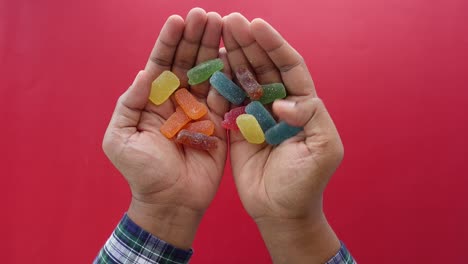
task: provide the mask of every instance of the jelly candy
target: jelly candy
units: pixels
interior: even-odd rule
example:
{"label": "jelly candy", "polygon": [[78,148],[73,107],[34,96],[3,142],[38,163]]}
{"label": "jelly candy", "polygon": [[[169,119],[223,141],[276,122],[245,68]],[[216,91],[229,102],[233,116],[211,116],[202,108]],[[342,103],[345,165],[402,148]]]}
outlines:
{"label": "jelly candy", "polygon": [[248,69],[244,67],[240,67],[236,72],[236,75],[237,79],[242,87],[247,93],[249,97],[253,100],[257,100],[261,98],[263,94],[263,89],[261,85],[257,82],[254,76]]}
{"label": "jelly candy", "polygon": [[188,79],[189,77],[188,83],[191,85],[195,85],[203,82],[209,79],[212,74],[217,71],[219,71],[223,69],[224,65],[221,59],[217,58],[219,59],[215,59],[204,62],[189,70],[187,73]]}
{"label": "jelly candy", "polygon": [[239,129],[236,122],[236,119],[239,115],[244,114],[245,114],[245,106],[240,106],[242,107],[238,107],[234,108],[228,112],[224,114],[224,119],[221,124],[222,124],[223,128],[228,129],[234,130],[238,130]]}
{"label": "jelly candy", "polygon": [[183,110],[190,118],[195,120],[200,118],[205,115],[208,111],[207,107],[202,103],[197,100],[187,89],[183,88],[178,90],[175,93],[175,99],[176,101]]}
{"label": "jelly candy", "polygon": [[160,128],[161,133],[168,138],[172,138],[178,131],[182,129],[182,127],[186,125],[191,120],[180,107],[177,107],[176,110],[166,121]]}
{"label": "jelly candy", "polygon": [[260,144],[264,142],[265,140],[264,134],[259,124],[253,115],[247,114],[242,114],[237,117],[236,122],[242,134],[246,140],[250,143],[256,144]]}
{"label": "jelly candy", "polygon": [[153,81],[149,98],[154,104],[159,105],[165,102],[170,96],[179,86],[180,82],[177,76],[173,73],[169,71],[164,71]]}
{"label": "jelly candy", "polygon": [[248,114],[250,114],[254,116],[260,125],[263,131],[265,132],[276,124],[275,120],[268,111],[260,102],[256,101],[253,101],[247,105],[245,111]]}
{"label": "jelly candy", "polygon": [[273,145],[277,145],[281,143],[285,140],[294,136],[299,133],[302,129],[301,127],[297,127],[291,126],[286,123],[282,121],[268,130],[265,134],[266,140],[269,144]]}
{"label": "jelly candy", "polygon": [[244,91],[233,82],[223,73],[218,71],[213,74],[210,79],[210,84],[224,97],[231,103],[236,105],[240,105],[244,100],[246,96]]}
{"label": "jelly candy", "polygon": [[217,148],[217,138],[212,136],[208,136],[204,134],[190,131],[184,129],[179,132],[176,139],[176,142],[190,147],[199,149],[204,150],[208,150]]}
{"label": "jelly candy", "polygon": [[286,97],[286,90],[283,84],[281,83],[272,83],[270,84],[262,85],[263,89],[263,96],[258,100],[263,104],[267,104],[272,102],[277,99],[281,99]]}
{"label": "jelly candy", "polygon": [[206,135],[211,136],[214,132],[214,123],[210,120],[201,120],[203,121],[198,121],[187,124],[183,129],[193,132],[201,133]]}

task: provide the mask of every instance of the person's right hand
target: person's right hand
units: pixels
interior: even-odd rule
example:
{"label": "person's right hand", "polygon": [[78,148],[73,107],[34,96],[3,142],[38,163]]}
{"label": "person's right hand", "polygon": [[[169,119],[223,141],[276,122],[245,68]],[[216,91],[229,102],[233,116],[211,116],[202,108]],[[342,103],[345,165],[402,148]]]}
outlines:
{"label": "person's right hand", "polygon": [[[224,170],[227,147],[225,130],[219,127],[222,117],[228,106],[227,102],[211,89],[208,82],[192,87],[188,86],[186,72],[196,64],[219,57],[219,46],[222,28],[222,19],[218,13],[207,13],[198,7],[190,11],[185,21],[179,16],[170,16],[163,27],[144,71],[139,72],[133,84],[119,99],[113,115],[104,137],[103,148],[108,157],[129,183],[132,194],[132,201],[127,215],[142,228],[177,247],[185,249],[189,248],[192,242],[201,217],[215,195]],[[174,104],[170,99],[158,107],[148,101],[152,81],[165,70],[171,70],[181,79],[181,87],[186,87],[209,107],[208,117],[216,124],[215,135],[218,139],[218,149],[203,151],[179,145],[163,136],[158,129],[175,110]]]}
{"label": "person's right hand", "polygon": [[322,208],[323,192],[331,176],[342,160],[343,148],[339,135],[322,101],[317,97],[312,79],[302,57],[284,40],[278,32],[263,20],[257,19],[250,22],[237,12],[224,18],[223,38],[232,70],[236,71],[241,66],[251,68],[261,84],[283,82],[287,88],[288,96],[285,100],[276,100],[273,105],[273,112],[281,119],[291,125],[305,128],[298,135],[276,146],[265,144],[258,145],[247,143],[239,132],[233,131],[230,135],[232,169],[238,191],[244,207],[257,224],[275,263],[323,263],[338,251],[340,243],[325,219]]}

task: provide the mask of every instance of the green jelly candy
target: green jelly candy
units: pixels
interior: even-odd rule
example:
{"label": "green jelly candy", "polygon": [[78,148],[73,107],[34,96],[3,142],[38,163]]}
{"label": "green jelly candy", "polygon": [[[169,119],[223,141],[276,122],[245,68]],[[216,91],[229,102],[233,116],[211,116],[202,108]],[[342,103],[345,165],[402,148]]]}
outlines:
{"label": "green jelly candy", "polygon": [[270,84],[262,85],[263,89],[263,96],[258,100],[263,104],[267,104],[272,102],[277,99],[281,99],[286,97],[286,90],[283,84],[281,83],[272,83]]}
{"label": "green jelly candy", "polygon": [[212,74],[223,69],[224,65],[221,59],[217,58],[219,59],[215,59],[204,62],[191,69],[187,72],[187,75],[189,79],[188,82],[190,85],[194,85],[199,84],[209,79]]}

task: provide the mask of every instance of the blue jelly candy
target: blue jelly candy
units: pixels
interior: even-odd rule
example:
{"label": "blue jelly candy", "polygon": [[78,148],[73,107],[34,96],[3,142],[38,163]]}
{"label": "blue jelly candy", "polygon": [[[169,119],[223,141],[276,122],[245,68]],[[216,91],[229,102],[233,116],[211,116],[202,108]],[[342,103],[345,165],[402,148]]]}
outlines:
{"label": "blue jelly candy", "polygon": [[210,84],[224,97],[230,102],[236,105],[240,105],[245,99],[246,95],[244,91],[227,77],[224,73],[217,71],[211,76],[210,80]]}
{"label": "blue jelly candy", "polygon": [[272,127],[276,125],[276,121],[275,120],[264,106],[260,102],[256,101],[253,101],[247,105],[245,111],[247,114],[251,114],[252,115],[256,118],[262,129],[264,133],[265,132]]}
{"label": "blue jelly candy", "polygon": [[272,127],[267,131],[266,130],[265,137],[267,142],[272,145],[277,145],[281,143],[287,139],[292,137],[298,134],[302,129],[301,127],[297,127],[291,126],[286,123],[283,121]]}

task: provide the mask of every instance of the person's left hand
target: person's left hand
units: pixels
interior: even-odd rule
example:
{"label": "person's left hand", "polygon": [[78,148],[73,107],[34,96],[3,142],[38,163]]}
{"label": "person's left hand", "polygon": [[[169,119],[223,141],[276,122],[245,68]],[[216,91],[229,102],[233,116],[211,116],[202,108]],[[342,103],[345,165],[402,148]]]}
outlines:
{"label": "person's left hand", "polygon": [[251,144],[245,140],[239,131],[230,131],[230,153],[233,175],[241,201],[248,213],[256,222],[275,263],[323,263],[338,251],[341,244],[326,220],[322,204],[324,188],[343,158],[343,146],[337,130],[324,104],[317,96],[313,81],[303,58],[272,26],[262,19],[254,19],[251,23],[239,13],[234,13],[224,18],[223,40],[226,47],[230,65],[234,72],[241,67],[249,67],[256,76],[260,84],[283,82],[289,94],[284,100],[276,100],[272,105],[273,114],[290,125],[304,128],[300,133],[276,146],[265,144]]}

